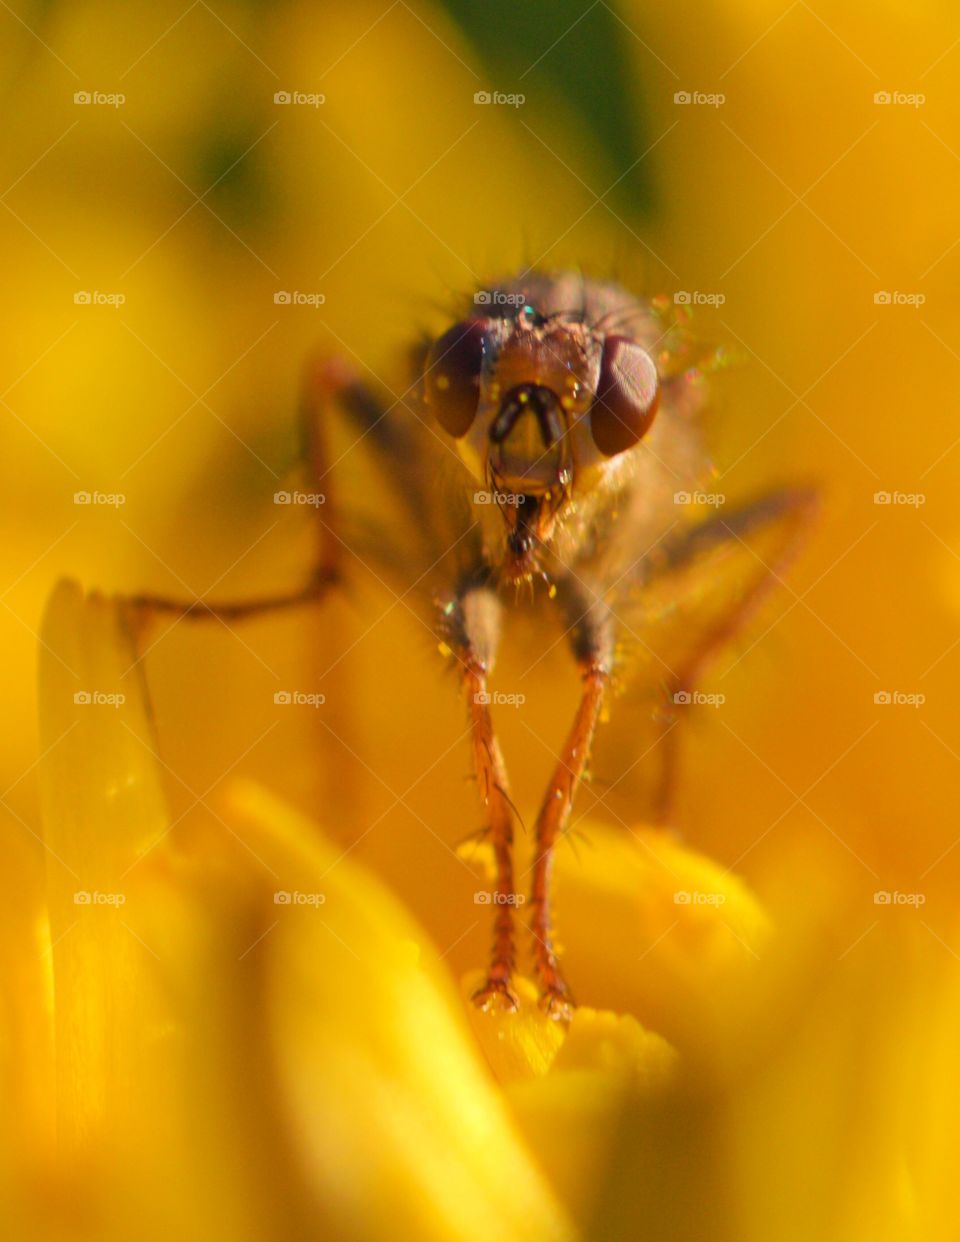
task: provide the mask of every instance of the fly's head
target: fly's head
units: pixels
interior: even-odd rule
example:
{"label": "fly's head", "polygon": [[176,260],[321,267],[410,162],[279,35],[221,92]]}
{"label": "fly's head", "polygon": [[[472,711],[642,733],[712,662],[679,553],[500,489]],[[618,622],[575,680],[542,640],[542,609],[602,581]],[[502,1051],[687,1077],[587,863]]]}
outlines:
{"label": "fly's head", "polygon": [[530,577],[539,570],[539,556],[590,493],[614,491],[623,473],[624,457],[638,450],[654,419],[661,395],[656,366],[648,351],[627,335],[607,334],[572,315],[542,315],[527,303],[512,315],[471,317],[456,324],[435,341],[426,358],[423,398],[444,431],[455,439],[459,453],[475,481],[486,488],[504,523],[504,576],[517,581]]}

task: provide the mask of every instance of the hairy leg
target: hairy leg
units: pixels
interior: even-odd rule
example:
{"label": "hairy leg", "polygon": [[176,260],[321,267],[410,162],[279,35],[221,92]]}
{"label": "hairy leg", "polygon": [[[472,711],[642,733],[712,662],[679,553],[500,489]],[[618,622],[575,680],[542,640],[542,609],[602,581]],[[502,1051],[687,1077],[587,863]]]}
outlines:
{"label": "hairy leg", "polygon": [[533,942],[533,956],[541,992],[541,1006],[552,1018],[565,1019],[570,1016],[573,1001],[560,970],[553,939],[551,888],[554,848],[568,822],[576,794],[587,764],[593,737],[609,682],[612,652],[611,619],[604,605],[595,603],[583,611],[581,593],[570,591],[567,609],[579,618],[572,632],[574,652],[582,672],[583,691],[576,715],[544,797],[536,824],[536,853],[533,866],[530,925]]}
{"label": "hairy leg", "polygon": [[126,598],[126,606],[136,620],[146,621],[154,616],[165,615],[194,620],[212,619],[226,622],[247,620],[264,613],[319,601],[337,581],[336,574],[320,567],[315,578],[302,588],[291,593],[248,600],[223,602],[208,604],[205,600],[182,601],[150,594],[139,594]]}
{"label": "hairy leg", "polygon": [[[743,632],[792,560],[818,503],[814,491],[797,488],[772,492],[729,513],[719,515],[690,530],[673,552],[665,576],[682,573],[712,548],[723,545],[740,552],[747,566],[736,594],[729,597],[723,606],[705,610],[707,623],[687,625],[687,642],[674,663],[675,673],[667,688],[667,712],[675,721],[683,710],[681,693],[692,694],[711,660]],[[666,823],[673,815],[679,765],[680,729],[670,727],[661,741],[661,764],[652,807],[655,820]],[[763,547],[762,555],[751,549],[756,542]]]}
{"label": "hairy leg", "polygon": [[[324,507],[329,520],[316,523],[317,539],[314,568],[307,582],[298,589],[277,595],[248,600],[209,603],[204,600],[179,600],[155,594],[135,594],[125,601],[135,626],[140,628],[154,618],[165,616],[191,620],[218,620],[225,623],[248,620],[269,612],[319,602],[338,581],[341,546],[335,536],[336,510],[329,504]],[[366,427],[375,424],[382,405],[376,395],[368,391],[349,368],[333,360],[315,360],[306,365],[301,383],[299,414],[301,455],[308,478],[312,484],[329,490],[328,480],[329,468],[324,425],[332,405],[337,402],[357,421]]]}
{"label": "hairy leg", "polygon": [[495,871],[493,941],[487,979],[472,999],[482,1008],[516,1009],[518,1001],[510,983],[515,963],[514,919],[516,904],[512,855],[513,833],[513,813],[508,794],[506,769],[493,727],[487,683],[498,645],[500,626],[500,605],[494,593],[484,586],[471,586],[458,595],[452,613],[445,617],[447,637],[460,661],[466,697],[474,764],[480,795],[486,811],[488,833],[494,853]]}

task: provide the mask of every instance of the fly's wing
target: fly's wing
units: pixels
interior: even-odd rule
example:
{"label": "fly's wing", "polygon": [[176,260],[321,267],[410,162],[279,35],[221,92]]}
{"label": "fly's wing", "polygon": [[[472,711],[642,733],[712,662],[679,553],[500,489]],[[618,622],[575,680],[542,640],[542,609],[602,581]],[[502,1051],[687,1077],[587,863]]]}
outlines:
{"label": "fly's wing", "polygon": [[655,550],[631,578],[619,585],[611,602],[616,624],[618,683],[608,722],[598,732],[591,765],[599,795],[616,788],[618,804],[634,818],[651,810],[648,802],[663,780],[666,746],[660,741],[677,721],[673,696],[692,690],[710,662],[749,627],[749,622],[770,591],[777,589],[817,502],[813,490],[785,489],[765,495],[730,512],[723,511],[680,532]]}
{"label": "fly's wing", "polygon": [[429,613],[429,586],[439,573],[451,582],[475,566],[480,556],[480,535],[476,512],[469,503],[464,466],[433,425],[413,388],[388,398],[356,380],[341,387],[327,451],[337,501],[341,543],[361,562],[403,594],[417,586],[414,597]]}
{"label": "fly's wing", "polygon": [[612,606],[619,623],[624,682],[658,686],[664,691],[690,689],[711,657],[745,628],[753,611],[769,590],[777,587],[815,504],[815,492],[799,489],[786,489],[765,495],[728,513],[724,511],[682,530],[649,555],[634,580],[623,583]]}

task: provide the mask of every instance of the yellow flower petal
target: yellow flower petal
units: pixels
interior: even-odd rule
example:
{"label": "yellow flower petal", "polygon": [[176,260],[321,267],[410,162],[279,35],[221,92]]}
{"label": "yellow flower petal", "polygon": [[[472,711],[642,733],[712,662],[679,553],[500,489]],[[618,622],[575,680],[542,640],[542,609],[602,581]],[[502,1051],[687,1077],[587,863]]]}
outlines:
{"label": "yellow flower petal", "polygon": [[272,924],[255,950],[269,956],[267,1009],[276,1053],[278,1079],[310,1181],[340,1226],[373,1238],[388,1220],[393,1236],[434,1239],[559,1238],[569,1236],[570,1228],[512,1129],[505,1108],[475,1056],[455,995],[422,933],[381,885],[322,839],[310,823],[259,788],[244,784],[232,801],[248,825],[244,840],[292,899],[272,909]]}
{"label": "yellow flower petal", "polygon": [[51,597],[43,623],[39,702],[41,750],[40,778],[47,863],[50,948],[53,963],[59,1135],[66,1149],[115,1140],[135,1118],[131,1118],[159,1019],[150,951],[137,937],[136,864],[164,835],[168,821],[134,647],[114,604],[100,597],[85,597],[75,584],[62,581]]}
{"label": "yellow flower petal", "polygon": [[525,1137],[579,1225],[586,1229],[597,1206],[596,1199],[617,1149],[619,1121],[625,1109],[643,1107],[662,1099],[678,1072],[678,1055],[662,1037],[646,1030],[632,1017],[582,1008],[575,1011],[568,1033],[546,1078],[513,1083],[506,1092]]}
{"label": "yellow flower petal", "polygon": [[741,880],[718,864],[692,851],[667,830],[641,829],[629,832],[591,824],[585,831],[591,846],[575,856],[569,849],[558,853],[556,917],[564,951],[563,963],[575,996],[582,1003],[633,1014],[647,1027],[665,1036],[683,1053],[716,1060],[743,1020],[743,1013],[770,930],[767,917]]}
{"label": "yellow flower petal", "polygon": [[[380,884],[323,839],[314,825],[253,785],[237,787],[226,815],[176,848],[167,821],[135,653],[116,605],[64,585],[53,595],[45,623],[41,683],[44,808],[49,851],[60,1123],[75,1162],[62,1168],[52,1195],[64,1213],[95,1219],[99,1236],[260,1238],[328,1233],[374,1239],[389,1234],[427,1239],[572,1238],[572,1226],[523,1146],[470,1038],[458,999],[425,936]],[[163,1201],[143,1220],[142,1202],[152,1178],[163,1182]]]}
{"label": "yellow flower petal", "polygon": [[644,1029],[632,1016],[581,1008],[575,1011],[567,1036],[552,1066],[554,1074],[584,1071],[596,1071],[620,1078],[635,1091],[644,1092],[660,1089],[670,1078],[676,1068],[677,1054],[662,1037]]}

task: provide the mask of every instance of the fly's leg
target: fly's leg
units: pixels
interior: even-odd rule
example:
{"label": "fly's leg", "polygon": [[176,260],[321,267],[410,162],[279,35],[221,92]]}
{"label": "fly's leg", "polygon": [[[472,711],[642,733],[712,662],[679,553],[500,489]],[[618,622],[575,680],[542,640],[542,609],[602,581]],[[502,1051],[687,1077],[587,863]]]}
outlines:
{"label": "fly's leg", "polygon": [[536,824],[536,851],[533,869],[530,924],[534,961],[541,992],[540,1005],[551,1017],[562,1020],[569,1018],[574,1003],[561,973],[553,940],[551,889],[554,848],[568,822],[578,787],[585,771],[594,734],[610,678],[612,650],[610,617],[604,606],[597,603],[581,613],[582,596],[575,592],[569,603],[579,617],[573,630],[575,654],[582,673],[583,691],[576,715],[548,787]]}
{"label": "fly's leg", "polygon": [[775,531],[774,548],[763,561],[756,557],[756,570],[751,581],[746,583],[739,598],[706,629],[697,645],[689,651],[668,686],[668,710],[671,723],[660,743],[661,763],[652,808],[655,821],[668,822],[673,815],[679,767],[680,731],[676,726],[679,715],[678,706],[688,702],[709,663],[745,629],[792,559],[804,529],[811,519],[817,504],[817,494],[803,489],[786,489],[768,495],[727,515],[712,519],[690,533],[687,544],[675,554],[674,567],[682,568],[686,560],[692,560],[702,546],[723,541],[748,547],[747,541],[759,532]]}
{"label": "fly's leg", "polygon": [[494,894],[495,908],[493,927],[493,942],[488,973],[484,984],[472,997],[481,1009],[499,1007],[515,1011],[518,1001],[510,983],[515,962],[514,910],[516,905],[512,856],[513,833],[512,812],[506,794],[506,773],[499,745],[494,735],[486,688],[486,673],[477,666],[471,666],[463,676],[468,699],[475,767],[482,798],[487,811],[489,833],[493,849],[496,869]]}
{"label": "fly's leg", "polygon": [[164,615],[193,620],[215,619],[225,623],[247,620],[262,614],[319,601],[338,579],[334,573],[321,567],[314,578],[305,587],[292,593],[243,601],[234,601],[209,604],[204,600],[180,601],[166,597],[147,594],[140,594],[128,597],[125,602],[128,610],[136,620],[145,621],[154,616]]}
{"label": "fly's leg", "polygon": [[472,998],[481,1009],[516,1009],[519,1002],[511,984],[515,961],[514,911],[516,906],[512,853],[513,835],[513,814],[507,790],[507,775],[500,748],[494,733],[487,680],[494,661],[500,628],[500,605],[494,593],[484,586],[474,586],[462,592],[447,619],[448,635],[461,662],[463,687],[466,695],[474,764],[480,795],[486,811],[488,832],[494,853],[495,870],[493,942],[488,973],[484,983]]}
{"label": "fly's leg", "polygon": [[673,816],[680,757],[680,742],[675,694],[687,687],[679,681],[674,682],[670,691],[670,699],[667,710],[668,725],[658,744],[660,755],[660,766],[653,792],[651,811],[653,822],[660,824],[668,824]]}
{"label": "fly's leg", "polygon": [[561,973],[553,941],[551,902],[551,887],[554,847],[568,820],[577,788],[582,777],[608,678],[607,672],[599,667],[588,667],[584,672],[584,689],[576,717],[549,785],[536,825],[536,855],[533,868],[530,927],[533,938],[533,955],[541,991],[541,1006],[550,1016],[562,1019],[569,1018],[573,1002]]}
{"label": "fly's leg", "polygon": [[[332,523],[316,521],[317,543],[314,569],[308,581],[296,591],[257,599],[211,603],[199,599],[187,601],[151,594],[137,594],[126,598],[125,603],[136,630],[155,618],[166,616],[190,620],[217,620],[225,624],[252,619],[263,614],[320,601],[339,580],[340,544],[335,537],[335,511]],[[310,481],[314,486],[324,485],[328,471],[324,431],[325,418],[332,404],[339,403],[352,414],[362,412],[362,417],[373,418],[371,411],[381,408],[376,397],[368,392],[349,368],[335,360],[312,361],[305,370],[301,385],[299,412],[301,455]],[[331,504],[325,504],[326,513],[331,514]]]}

